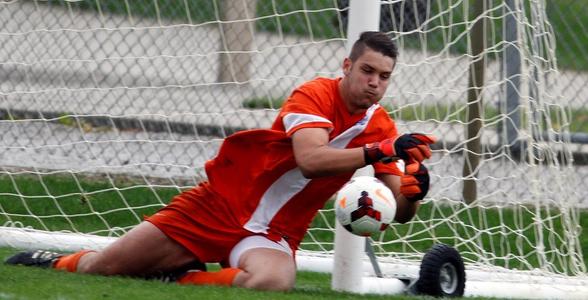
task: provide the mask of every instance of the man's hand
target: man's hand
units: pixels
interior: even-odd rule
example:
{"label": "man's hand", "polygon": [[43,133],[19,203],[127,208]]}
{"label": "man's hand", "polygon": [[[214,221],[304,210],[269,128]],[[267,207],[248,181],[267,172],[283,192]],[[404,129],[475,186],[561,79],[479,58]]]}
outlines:
{"label": "man's hand", "polygon": [[386,139],[378,143],[368,144],[364,146],[364,156],[366,164],[372,164],[381,161],[387,163],[400,159],[404,160],[407,165],[415,162],[419,163],[431,156],[430,144],[435,143],[435,137],[419,133],[403,134],[395,138]]}
{"label": "man's hand", "polygon": [[429,174],[427,168],[423,164],[419,164],[418,170],[411,172],[407,171],[401,178],[400,193],[405,196],[406,200],[413,202],[421,200],[425,197],[429,189]]}

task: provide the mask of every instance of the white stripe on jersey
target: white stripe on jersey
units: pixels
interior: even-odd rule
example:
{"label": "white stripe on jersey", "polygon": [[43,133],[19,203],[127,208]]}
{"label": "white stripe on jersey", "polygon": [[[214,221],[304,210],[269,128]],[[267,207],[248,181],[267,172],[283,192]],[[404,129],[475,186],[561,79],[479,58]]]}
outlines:
{"label": "white stripe on jersey", "polygon": [[367,126],[372,117],[374,112],[380,107],[379,104],[374,104],[366,111],[366,115],[362,119],[342,133],[329,142],[329,146],[334,148],[343,149],[348,145],[351,140],[363,132]]}
{"label": "white stripe on jersey", "polygon": [[279,179],[275,181],[263,195],[255,211],[248,222],[244,226],[244,228],[252,232],[259,233],[267,233],[269,223],[281,208],[294,196],[303,189],[310,180],[304,177],[298,166],[282,175]]}
{"label": "white stripe on jersey", "polygon": [[286,134],[292,129],[302,124],[314,122],[322,122],[332,124],[330,120],[322,117],[310,114],[298,113],[287,113],[283,118],[283,123],[285,128]]}
{"label": "white stripe on jersey", "polygon": [[[285,173],[273,183],[263,195],[256,209],[249,220],[244,226],[245,229],[255,233],[266,233],[270,222],[284,205],[307,185],[310,181],[310,179],[305,178],[299,168],[297,167]],[[363,132],[379,105],[375,104],[370,107],[363,118],[351,127],[329,142],[329,146],[340,149],[345,149],[351,140],[359,135]],[[295,114],[298,115],[309,116],[328,121],[321,117],[304,114]],[[305,123],[304,121],[297,124]],[[284,118],[292,114],[288,114]]]}

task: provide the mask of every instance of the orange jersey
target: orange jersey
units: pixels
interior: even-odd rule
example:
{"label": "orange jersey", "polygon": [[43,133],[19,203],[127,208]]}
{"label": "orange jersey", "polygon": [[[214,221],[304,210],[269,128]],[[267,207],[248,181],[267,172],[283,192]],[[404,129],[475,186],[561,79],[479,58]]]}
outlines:
{"label": "orange jersey", "polygon": [[[366,144],[397,136],[396,126],[385,110],[378,105],[374,105],[363,114],[351,115],[347,111],[338,91],[339,79],[318,78],[302,85],[293,92],[286,102],[270,130],[250,130],[240,132],[226,138],[216,158],[207,162],[205,166],[211,189],[221,198],[211,202],[212,207],[216,206],[216,201],[222,201],[223,210],[207,209],[207,213],[218,214],[215,218],[205,218],[210,221],[217,220],[220,224],[209,224],[213,226],[222,226],[237,227],[253,233],[266,234],[270,237],[284,237],[294,249],[298,246],[317,211],[324,206],[325,202],[349,180],[353,172],[326,177],[310,179],[304,177],[295,162],[290,136],[299,129],[310,127],[326,128],[329,132],[329,146],[342,149],[360,147]],[[374,165],[376,173],[403,174],[395,165],[378,163]]]}

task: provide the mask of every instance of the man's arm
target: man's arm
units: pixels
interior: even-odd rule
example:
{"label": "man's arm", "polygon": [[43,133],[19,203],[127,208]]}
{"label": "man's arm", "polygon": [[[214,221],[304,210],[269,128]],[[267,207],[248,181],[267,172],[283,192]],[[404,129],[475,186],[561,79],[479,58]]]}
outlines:
{"label": "man's arm", "polygon": [[[362,147],[347,149],[339,149],[333,148],[328,145],[328,131],[323,128],[304,128],[295,132],[292,136],[292,141],[295,158],[298,166],[303,174],[307,178],[312,178],[339,174],[345,172],[352,172],[366,165],[364,157],[364,151]],[[392,191],[397,201],[397,211],[395,219],[400,223],[406,223],[415,215],[421,199],[427,194],[429,182],[428,179],[428,172],[422,164],[418,164],[421,168],[401,177],[389,174],[380,174],[376,176],[385,183]],[[404,190],[404,194],[400,192]]]}
{"label": "man's arm", "polygon": [[434,138],[426,135],[415,133],[402,135],[398,137],[385,139],[381,142],[368,144],[362,147],[342,149],[333,148],[328,145],[329,137],[327,128],[302,128],[293,133],[292,140],[295,159],[305,177],[310,178],[328,176],[356,170],[366,165],[382,161],[389,162],[399,159],[403,159],[407,165],[407,173],[413,173],[417,171],[423,160],[431,156],[430,144],[434,142]]}
{"label": "man's arm", "polygon": [[417,210],[420,205],[420,201],[410,201],[400,192],[401,186],[401,177],[395,175],[387,174],[377,174],[376,177],[386,184],[390,188],[392,192],[395,197],[397,204],[397,209],[395,219],[398,223],[405,223],[409,221],[413,218],[417,211]]}
{"label": "man's arm", "polygon": [[292,136],[292,141],[295,159],[298,166],[306,178],[313,178],[340,174],[346,172],[352,172],[366,165],[364,158],[364,152],[362,147],[347,149],[341,149],[333,148],[328,145],[329,137],[327,129],[323,128],[303,128],[296,131]]}

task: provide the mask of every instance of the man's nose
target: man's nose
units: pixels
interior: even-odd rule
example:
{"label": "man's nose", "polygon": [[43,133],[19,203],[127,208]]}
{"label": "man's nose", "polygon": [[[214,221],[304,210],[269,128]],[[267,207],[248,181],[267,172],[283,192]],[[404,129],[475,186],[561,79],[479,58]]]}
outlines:
{"label": "man's nose", "polygon": [[378,77],[376,76],[370,76],[368,80],[368,84],[370,87],[375,88],[378,86]]}

